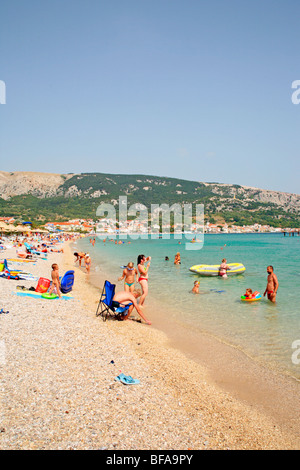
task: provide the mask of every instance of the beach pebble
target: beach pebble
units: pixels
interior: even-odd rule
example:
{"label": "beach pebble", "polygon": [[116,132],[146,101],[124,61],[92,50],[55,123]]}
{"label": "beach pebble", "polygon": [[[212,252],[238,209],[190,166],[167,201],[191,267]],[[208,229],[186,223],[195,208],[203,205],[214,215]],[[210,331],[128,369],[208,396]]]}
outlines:
{"label": "beach pebble", "polygon": [[[95,304],[101,292],[87,284],[84,273],[76,268],[73,300],[48,300],[17,296],[16,281],[0,279],[1,301],[0,307],[10,311],[10,315],[1,315],[0,320],[0,339],[5,345],[5,361],[0,365],[1,379],[0,395],[1,405],[0,448],[4,450],[55,450],[75,449],[84,450],[136,450],[203,449],[233,449],[292,448],[298,444],[291,441],[267,418],[237,402],[210,383],[203,369],[179,352],[169,348],[163,333],[136,322],[104,322],[95,315]],[[74,265],[71,250],[66,246],[64,255],[51,253],[48,259],[26,268],[34,275],[49,278],[53,261],[58,263],[61,275]],[[121,372],[140,380],[139,386],[129,386],[114,382],[115,377]],[[6,257],[14,257],[16,251],[12,248]],[[33,284],[29,281],[21,281],[28,288]]]}

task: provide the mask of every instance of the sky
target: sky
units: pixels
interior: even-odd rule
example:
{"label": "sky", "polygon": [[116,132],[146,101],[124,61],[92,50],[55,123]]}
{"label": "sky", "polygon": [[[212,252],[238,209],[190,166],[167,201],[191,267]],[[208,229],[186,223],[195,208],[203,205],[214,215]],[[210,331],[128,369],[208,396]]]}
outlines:
{"label": "sky", "polygon": [[0,104],[0,171],[38,171],[56,173],[98,172],[124,174],[142,174],[180,178],[196,181],[230,183],[300,194],[300,105],[292,102],[292,83],[300,78],[300,0],[50,0],[2,0],[0,8],[0,81],[5,84],[5,104]]}

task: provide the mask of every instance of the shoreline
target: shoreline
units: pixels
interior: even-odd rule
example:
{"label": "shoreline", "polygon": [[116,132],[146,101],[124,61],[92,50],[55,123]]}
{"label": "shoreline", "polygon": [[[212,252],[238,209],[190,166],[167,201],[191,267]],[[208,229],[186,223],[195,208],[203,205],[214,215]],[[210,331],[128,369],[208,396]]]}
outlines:
{"label": "shoreline", "polygon": [[[279,373],[255,361],[241,350],[203,331],[194,335],[190,331],[182,333],[182,324],[170,330],[168,320],[163,320],[159,313],[160,306],[157,302],[147,311],[147,315],[153,322],[151,327],[143,325],[143,340],[148,342],[144,352],[151,361],[153,368],[159,368],[155,354],[155,348],[159,342],[162,358],[177,356],[176,367],[180,361],[183,370],[190,367],[198,369],[205,378],[205,383],[214,389],[216,396],[220,393],[231,400],[237,400],[240,406],[262,414],[265,418],[274,421],[274,429],[278,427],[292,436],[292,440],[298,449],[300,443],[299,436],[300,425],[299,414],[299,382],[293,378]],[[136,340],[134,334],[139,325],[132,321],[126,328],[126,336],[128,340],[128,329],[133,327],[130,341],[137,354],[141,355],[141,348],[136,348]],[[90,280],[84,279],[87,289],[91,289],[89,297],[91,302],[92,292],[96,294],[97,290]],[[191,400],[195,399],[193,389],[194,381],[187,385],[187,394],[191,393]],[[113,332],[122,336],[123,330],[117,327]],[[102,277],[98,292],[99,296],[105,279]],[[105,322],[119,326],[123,326],[124,322]],[[152,334],[155,338],[155,347],[152,343]],[[192,354],[192,349],[198,354]],[[151,328],[152,333],[147,329]],[[167,365],[172,368],[172,364]],[[179,382],[176,386],[180,386]]]}
{"label": "shoreline", "polygon": [[[299,409],[291,416],[291,403],[295,397],[291,388],[285,389],[287,397],[284,401],[273,400],[269,412],[262,405],[249,403],[226,389],[224,377],[217,382],[205,361],[197,362],[176,348],[168,336],[157,328],[154,320],[152,326],[135,322],[104,321],[95,315],[102,288],[92,286],[83,270],[75,266],[71,242],[64,243],[64,254],[49,253],[47,261],[38,261],[36,265],[25,267],[35,275],[49,277],[52,263],[59,263],[60,274],[75,269],[75,282],[70,300],[43,300],[16,296],[16,285],[33,285],[30,281],[0,280],[2,306],[11,313],[0,316],[1,339],[5,344],[5,361],[0,362],[0,400],[1,404],[0,423],[0,449],[5,450],[84,449],[133,450],[272,449],[298,449],[300,445],[299,432]],[[129,386],[116,382],[115,377],[121,372],[140,380],[140,384]],[[215,355],[216,341],[208,341],[205,349],[210,360],[209,346]],[[5,252],[5,257],[14,256],[15,250]],[[274,379],[273,388],[279,386]],[[149,309],[148,317],[154,319]]]}

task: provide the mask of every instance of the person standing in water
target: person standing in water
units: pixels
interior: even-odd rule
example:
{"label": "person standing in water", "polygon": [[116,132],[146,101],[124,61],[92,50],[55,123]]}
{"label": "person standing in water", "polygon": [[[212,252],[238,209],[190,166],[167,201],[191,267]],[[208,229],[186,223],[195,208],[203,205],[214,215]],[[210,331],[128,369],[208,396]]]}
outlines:
{"label": "person standing in water", "polygon": [[177,252],[176,256],[175,254],[174,264],[177,265],[181,264],[181,257],[179,252]]}
{"label": "person standing in water", "polygon": [[276,300],[276,296],[279,285],[277,277],[274,273],[274,270],[273,266],[268,266],[267,269],[268,276],[267,281],[267,285],[266,289],[264,293],[264,297],[267,294],[268,299],[275,304]]}
{"label": "person standing in water", "polygon": [[225,279],[227,278],[227,270],[230,270],[230,268],[227,264],[227,260],[224,258],[221,263],[220,266],[218,275]]}
{"label": "person standing in water", "polygon": [[[150,265],[151,257],[145,257],[145,255],[139,255],[137,260],[139,276],[138,282],[140,283],[142,290],[142,295],[140,299],[139,306],[143,306],[146,297],[148,293],[148,272]],[[148,263],[146,267],[145,264],[147,261],[148,261]]]}
{"label": "person standing in water", "polygon": [[90,274],[91,263],[91,259],[89,254],[86,254],[85,259],[84,257],[85,262],[85,266],[87,274]]}

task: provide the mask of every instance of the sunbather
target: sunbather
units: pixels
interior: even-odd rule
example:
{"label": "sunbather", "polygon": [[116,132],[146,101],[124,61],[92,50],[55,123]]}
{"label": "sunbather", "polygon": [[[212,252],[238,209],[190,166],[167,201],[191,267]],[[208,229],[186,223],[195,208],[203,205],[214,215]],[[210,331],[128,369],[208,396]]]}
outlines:
{"label": "sunbather", "polygon": [[128,304],[132,304],[128,309],[124,310],[124,315],[122,316],[122,320],[128,320],[134,307],[138,313],[145,322],[149,325],[151,325],[151,323],[144,315],[138,304],[136,299],[141,296],[141,292],[138,290],[132,293],[125,291],[121,291],[115,294],[113,298],[112,305],[115,308],[119,308],[126,307]]}

